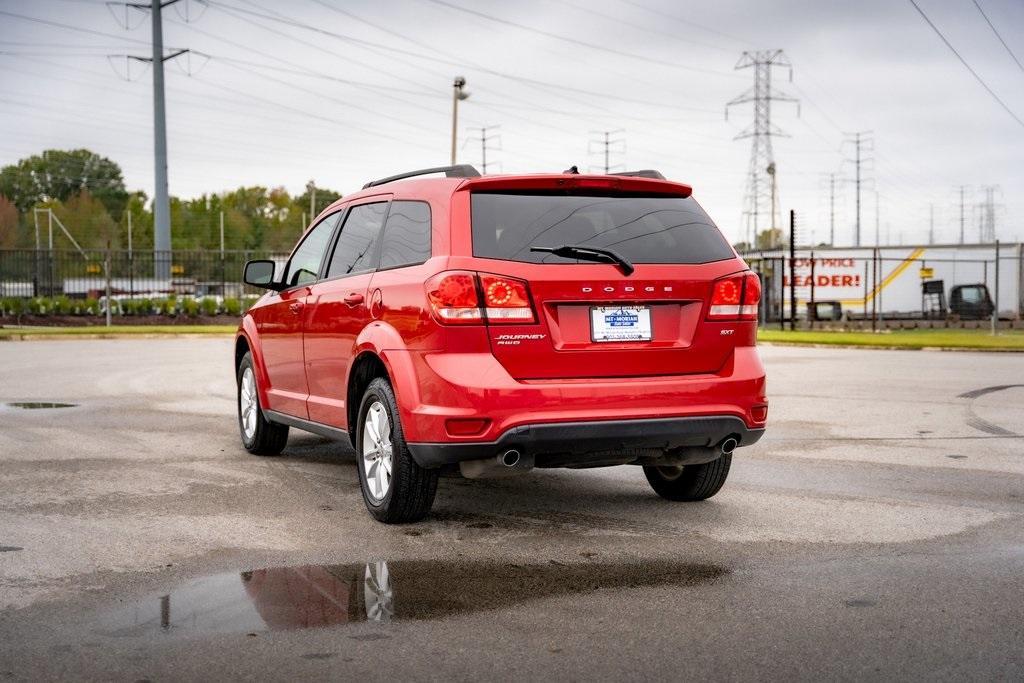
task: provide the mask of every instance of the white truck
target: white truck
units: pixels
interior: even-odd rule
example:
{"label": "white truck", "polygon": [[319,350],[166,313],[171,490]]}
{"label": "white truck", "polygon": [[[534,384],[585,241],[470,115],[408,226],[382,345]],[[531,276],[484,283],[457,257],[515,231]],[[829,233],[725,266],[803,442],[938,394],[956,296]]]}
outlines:
{"label": "white truck", "polygon": [[[821,247],[796,249],[792,272],[798,317],[805,317],[811,309],[808,304],[813,300],[816,319],[855,319],[876,316],[892,319],[957,317],[961,319],[986,319],[995,305],[1001,319],[1020,320],[1024,314],[1024,243],[1001,244],[999,248],[998,283],[995,244],[959,245],[923,245],[872,247]],[[749,265],[763,277],[762,320],[775,321],[790,316],[790,262],[788,249],[743,254]]]}

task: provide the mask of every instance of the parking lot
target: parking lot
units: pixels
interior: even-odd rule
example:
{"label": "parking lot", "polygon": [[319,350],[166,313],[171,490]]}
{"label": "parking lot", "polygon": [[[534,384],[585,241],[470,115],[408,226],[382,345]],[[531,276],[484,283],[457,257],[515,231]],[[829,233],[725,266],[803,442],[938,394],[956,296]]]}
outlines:
{"label": "parking lot", "polygon": [[[441,479],[434,514],[421,524],[391,527],[373,522],[363,510],[351,447],[294,431],[282,458],[258,458],[242,451],[236,430],[230,338],[2,342],[0,354],[0,677],[31,679],[66,676],[125,679],[255,677],[534,677],[562,673],[577,678],[839,678],[1020,679],[1024,674],[1024,365],[1021,355],[763,347],[771,403],[768,432],[760,444],[736,453],[729,482],[707,503],[673,504],[655,497],[639,468],[537,471],[517,479],[470,482],[454,476]],[[13,408],[17,402],[67,403],[70,407]]]}

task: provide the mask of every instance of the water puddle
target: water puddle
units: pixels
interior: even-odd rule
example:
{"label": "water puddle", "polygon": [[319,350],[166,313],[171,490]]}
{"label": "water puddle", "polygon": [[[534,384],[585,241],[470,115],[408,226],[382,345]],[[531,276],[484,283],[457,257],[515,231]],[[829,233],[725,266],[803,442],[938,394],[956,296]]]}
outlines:
{"label": "water puddle", "polygon": [[331,626],[365,621],[383,623],[401,620],[424,620],[510,607],[535,599],[572,594],[584,594],[604,589],[664,586],[691,586],[706,583],[728,572],[716,565],[655,562],[640,564],[599,563],[526,565],[473,562],[440,563],[427,561],[401,560],[342,565],[280,567],[213,575],[192,581],[165,595],[155,596],[109,614],[101,623],[102,634],[117,637],[133,637],[159,633],[185,636],[221,633],[250,633]]}
{"label": "water puddle", "polygon": [[54,402],[10,402],[5,404],[8,407],[12,408],[33,410],[40,409],[53,409],[77,407],[77,404]]}

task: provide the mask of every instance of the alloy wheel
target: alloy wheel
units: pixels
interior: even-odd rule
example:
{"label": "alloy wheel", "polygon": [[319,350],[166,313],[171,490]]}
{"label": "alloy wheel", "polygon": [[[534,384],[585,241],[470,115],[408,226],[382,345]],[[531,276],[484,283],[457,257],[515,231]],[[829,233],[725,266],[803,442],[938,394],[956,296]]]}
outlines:
{"label": "alloy wheel", "polygon": [[393,460],[390,420],[386,409],[382,402],[374,401],[370,406],[365,416],[362,444],[362,459],[368,494],[375,502],[381,502],[386,496],[391,484]]}

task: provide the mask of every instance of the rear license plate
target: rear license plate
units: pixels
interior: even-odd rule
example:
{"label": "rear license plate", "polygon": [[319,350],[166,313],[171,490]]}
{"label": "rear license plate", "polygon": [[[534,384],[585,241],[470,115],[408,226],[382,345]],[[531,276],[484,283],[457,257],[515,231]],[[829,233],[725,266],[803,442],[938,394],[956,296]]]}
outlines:
{"label": "rear license plate", "polygon": [[645,306],[602,306],[591,308],[591,337],[593,342],[615,342],[648,341],[652,340],[650,308]]}

